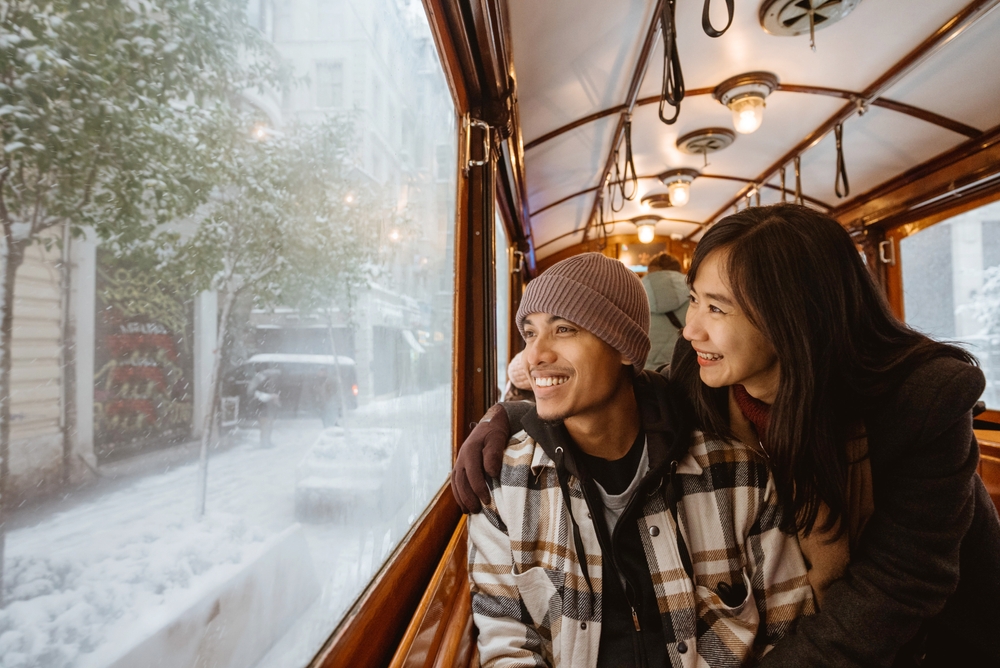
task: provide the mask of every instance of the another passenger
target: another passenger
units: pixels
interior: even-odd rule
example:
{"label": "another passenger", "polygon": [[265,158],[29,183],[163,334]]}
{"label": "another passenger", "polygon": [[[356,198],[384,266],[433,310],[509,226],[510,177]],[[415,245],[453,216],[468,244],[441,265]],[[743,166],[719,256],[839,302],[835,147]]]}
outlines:
{"label": "another passenger", "polygon": [[652,257],[648,264],[648,272],[642,279],[642,284],[646,292],[650,310],[650,335],[651,349],[645,365],[646,369],[655,370],[670,362],[675,345],[684,326],[689,300],[689,290],[678,259],[666,252],[662,252]]}
{"label": "another passenger", "polygon": [[564,259],[529,284],[515,320],[526,342],[524,356],[535,390],[536,405],[524,404],[523,430],[510,439],[484,511],[469,520],[469,568],[480,656],[483,666],[739,666],[762,655],[789,630],[797,616],[814,611],[805,565],[794,536],[780,531],[782,519],[764,456],[743,445],[711,438],[691,429],[691,406],[677,396],[667,378],[642,370],[649,347],[647,306],[640,280],[622,264],[595,252]]}
{"label": "another passenger", "polygon": [[[964,350],[930,340],[894,318],[846,231],[835,220],[800,205],[749,208],[726,218],[708,230],[696,248],[688,279],[693,289],[687,323],[672,364],[671,377],[686,388],[705,432],[758,443],[767,452],[790,532],[797,530],[812,567],[810,579],[822,597],[819,614],[807,618],[763,660],[761,666],[1000,666],[1000,518],[976,470],[979,455],[970,413],[984,386],[984,377]],[[452,481],[459,501],[474,511],[474,489],[483,490],[481,465],[498,471],[497,444],[505,438],[506,413],[499,411],[492,422],[481,424],[464,445]]]}

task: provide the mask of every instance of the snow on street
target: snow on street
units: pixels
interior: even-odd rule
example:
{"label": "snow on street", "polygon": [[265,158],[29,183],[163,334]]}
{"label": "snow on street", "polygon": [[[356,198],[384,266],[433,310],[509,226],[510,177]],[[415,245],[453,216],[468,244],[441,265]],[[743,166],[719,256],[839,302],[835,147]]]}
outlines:
{"label": "snow on street", "polygon": [[[197,463],[187,463],[60,508],[35,524],[11,530],[7,536],[5,598],[8,606],[0,612],[0,668],[88,666],[95,650],[108,643],[121,643],[152,617],[167,615],[192,593],[228,577],[259,550],[263,542],[296,522],[295,494],[298,466],[323,430],[318,418],[278,420],[273,437],[274,449],[259,449],[257,430],[238,431],[235,446],[210,457],[206,519],[194,520]],[[446,480],[450,457],[450,394],[446,386],[425,393],[370,403],[348,414],[342,422],[348,436],[374,427],[399,430],[400,451],[409,475],[409,493],[400,507],[379,508],[378,498],[359,499],[350,517],[302,522],[322,592],[313,605],[259,665],[263,666],[293,666],[307,663],[407,529]]]}

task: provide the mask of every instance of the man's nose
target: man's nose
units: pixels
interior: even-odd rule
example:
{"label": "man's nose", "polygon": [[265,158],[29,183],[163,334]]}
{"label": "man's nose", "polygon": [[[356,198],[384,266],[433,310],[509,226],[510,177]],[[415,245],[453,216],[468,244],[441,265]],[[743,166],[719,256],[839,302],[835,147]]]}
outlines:
{"label": "man's nose", "polygon": [[555,362],[556,356],[552,348],[550,337],[543,334],[538,334],[526,348],[525,352],[529,369],[542,364]]}

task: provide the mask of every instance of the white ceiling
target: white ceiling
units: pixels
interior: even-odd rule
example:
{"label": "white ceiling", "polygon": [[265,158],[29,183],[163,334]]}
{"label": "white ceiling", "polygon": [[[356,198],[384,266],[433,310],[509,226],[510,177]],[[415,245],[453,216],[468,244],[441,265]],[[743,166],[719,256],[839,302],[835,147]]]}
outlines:
{"label": "white ceiling", "polygon": [[[708,38],[701,29],[701,1],[677,0],[678,45],[686,89],[712,88],[731,76],[755,70],[773,71],[782,83],[862,91],[966,6],[969,0],[864,0],[844,20],[816,33],[817,51],[810,51],[807,37],[776,37],[763,32],[757,19],[761,0],[737,0],[733,25],[721,38]],[[580,118],[623,103],[655,5],[654,0],[509,0],[513,57],[524,144]],[[714,126],[731,128],[731,113],[708,94],[685,97],[678,122],[669,126],[659,121],[655,103],[636,108],[633,117],[633,157],[639,175],[653,175],[672,168],[691,167],[706,174],[754,179],[841,108],[845,101],[833,97],[778,91],[769,96],[763,125],[754,135],[739,135],[731,147],[710,156],[707,168],[699,156],[686,155],[675,149],[676,138],[693,130]],[[597,185],[610,150],[618,115],[608,115],[526,150],[525,163],[531,226],[538,260],[580,242],[596,195],[591,191],[553,207],[552,203]],[[985,131],[1000,123],[1000,49],[989,46],[1000,32],[1000,10],[993,11],[938,51],[885,94],[885,98],[926,109]],[[844,151],[853,197],[967,140],[965,136],[897,112],[874,107],[863,116],[854,116],[844,123]],[[700,177],[693,182],[689,205],[655,212],[668,218],[705,223],[743,188],[744,183]],[[835,150],[832,133],[802,155],[803,193],[832,206],[845,202],[834,195]],[[663,43],[658,39],[641,87],[640,98],[659,95]],[[613,217],[621,222],[646,212],[638,201],[647,192],[665,190],[656,179],[643,179],[638,197]],[[657,234],[690,234],[700,229],[691,223],[660,221]],[[620,222],[609,233],[634,234],[633,223]],[[715,1],[715,25],[723,25],[725,2]],[[780,199],[778,192],[764,190],[763,203]]]}

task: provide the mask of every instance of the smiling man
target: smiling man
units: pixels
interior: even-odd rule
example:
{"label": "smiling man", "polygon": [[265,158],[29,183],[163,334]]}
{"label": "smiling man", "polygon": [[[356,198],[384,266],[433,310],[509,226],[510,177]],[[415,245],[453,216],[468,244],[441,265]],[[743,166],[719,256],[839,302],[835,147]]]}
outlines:
{"label": "smiling man", "polygon": [[649,349],[649,310],[642,283],[623,264],[599,254],[587,253],[560,262],[529,284],[517,315],[536,404],[520,422],[525,429],[511,438],[504,453],[501,475],[490,482],[490,501],[481,514],[469,516],[469,568],[481,662],[485,666],[712,666],[740,666],[758,657],[787,632],[797,616],[813,611],[812,595],[796,539],[779,531],[781,515],[765,461],[743,445],[709,439],[690,427],[690,409],[660,374],[641,372]]}

